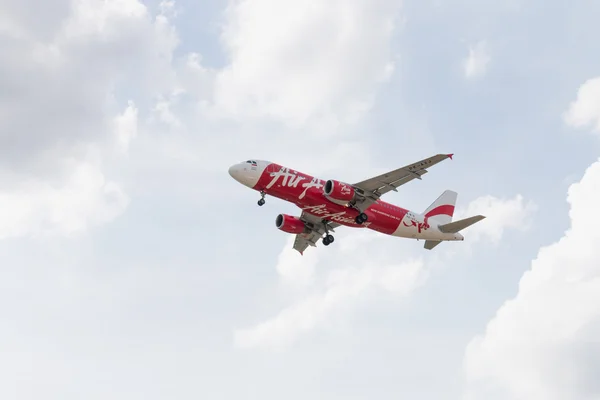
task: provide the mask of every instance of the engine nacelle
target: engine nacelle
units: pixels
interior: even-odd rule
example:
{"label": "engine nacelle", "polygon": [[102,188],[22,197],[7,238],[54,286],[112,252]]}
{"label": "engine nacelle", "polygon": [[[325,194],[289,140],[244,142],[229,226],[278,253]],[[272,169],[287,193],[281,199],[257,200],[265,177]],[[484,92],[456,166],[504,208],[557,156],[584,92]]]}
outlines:
{"label": "engine nacelle", "polygon": [[276,218],[276,227],[281,230],[288,233],[294,234],[298,234],[307,232],[308,230],[304,222],[303,222],[297,217],[287,215],[283,214],[279,214]]}
{"label": "engine nacelle", "polygon": [[345,204],[349,202],[354,199],[355,195],[355,190],[351,185],[341,182],[334,180],[328,180],[324,187],[324,194],[327,198],[336,203],[341,204]]}

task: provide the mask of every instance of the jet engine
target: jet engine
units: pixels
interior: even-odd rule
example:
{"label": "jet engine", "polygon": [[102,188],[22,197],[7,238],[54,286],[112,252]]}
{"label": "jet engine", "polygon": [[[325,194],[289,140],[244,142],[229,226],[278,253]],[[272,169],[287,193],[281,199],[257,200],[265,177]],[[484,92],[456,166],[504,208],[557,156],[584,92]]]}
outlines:
{"label": "jet engine", "polygon": [[324,187],[324,195],[330,200],[336,203],[344,205],[353,200],[355,196],[355,192],[354,188],[350,185],[345,183],[334,180],[328,180]]}
{"label": "jet engine", "polygon": [[287,215],[283,214],[279,214],[276,218],[276,227],[282,231],[293,234],[298,234],[307,232],[308,230],[304,222],[303,222],[297,217]]}

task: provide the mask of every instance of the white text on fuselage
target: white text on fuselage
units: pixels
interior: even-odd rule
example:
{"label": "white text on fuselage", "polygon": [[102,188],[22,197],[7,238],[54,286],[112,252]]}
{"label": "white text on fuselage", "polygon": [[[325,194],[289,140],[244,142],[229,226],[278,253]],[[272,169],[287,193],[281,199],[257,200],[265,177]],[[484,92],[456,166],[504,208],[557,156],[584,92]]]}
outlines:
{"label": "white text on fuselage", "polygon": [[373,208],[370,210],[374,213],[382,215],[395,220],[400,221],[402,220],[402,218],[395,215],[386,213],[379,210],[375,208]]}
{"label": "white text on fuselage", "polygon": [[300,194],[298,198],[300,199],[304,198],[308,190],[314,187],[318,189],[322,188],[323,186],[322,182],[321,180],[317,178],[313,178],[310,182],[306,182],[301,185],[305,190]]}
{"label": "white text on fuselage", "polygon": [[[281,182],[281,186],[293,188],[296,188],[301,181],[307,179],[307,177],[300,176],[296,173],[287,168],[283,167],[278,171],[270,173],[270,177],[273,178],[266,187],[266,189],[270,189],[278,182],[280,178],[283,178]],[[310,182],[304,182],[301,186],[305,190],[297,197],[302,200],[306,195],[309,189],[314,188],[320,189],[324,186],[321,179],[316,178],[312,178]]]}
{"label": "white text on fuselage", "polygon": [[270,182],[267,186],[266,184],[266,189],[269,189],[275,185],[279,179],[283,177],[281,185],[289,187],[297,187],[300,181],[301,181],[307,178],[300,176],[295,173],[292,173],[288,168],[282,167],[279,171],[270,173],[270,177],[274,178]]}
{"label": "white text on fuselage", "polygon": [[[345,217],[346,212],[344,211],[337,213],[329,213],[326,203],[321,205],[313,206],[308,206],[301,208],[311,214],[316,215],[324,219],[342,223],[351,224],[356,224],[355,219],[349,217]],[[365,226],[369,226],[371,222],[366,222],[361,225]]]}

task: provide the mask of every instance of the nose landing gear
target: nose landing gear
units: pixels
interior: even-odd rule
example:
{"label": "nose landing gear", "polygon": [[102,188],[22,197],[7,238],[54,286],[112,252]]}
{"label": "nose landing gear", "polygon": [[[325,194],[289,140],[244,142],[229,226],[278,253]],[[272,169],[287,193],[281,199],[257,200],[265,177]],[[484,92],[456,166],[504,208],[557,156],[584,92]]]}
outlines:
{"label": "nose landing gear", "polygon": [[261,199],[257,201],[258,206],[262,206],[264,205],[266,201],[265,200],[266,193],[263,191],[260,192],[261,196]]}

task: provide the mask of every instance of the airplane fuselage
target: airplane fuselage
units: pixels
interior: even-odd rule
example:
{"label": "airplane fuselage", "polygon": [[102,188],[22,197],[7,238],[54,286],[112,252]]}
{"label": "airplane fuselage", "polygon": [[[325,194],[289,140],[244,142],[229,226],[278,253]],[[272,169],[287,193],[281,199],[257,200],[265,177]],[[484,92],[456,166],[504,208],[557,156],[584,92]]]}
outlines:
{"label": "airplane fuselage", "polygon": [[439,240],[444,241],[465,240],[460,233],[444,233],[439,230],[435,221],[435,216],[449,212],[448,207],[452,207],[452,214],[454,206],[444,206],[431,210],[426,214],[417,213],[395,205],[379,200],[370,205],[367,209],[362,211],[368,218],[367,222],[357,223],[356,218],[360,212],[341,201],[337,201],[325,195],[324,190],[326,181],[272,162],[255,160],[236,164],[229,169],[230,175],[239,182],[263,194],[281,199],[295,204],[305,212],[324,220],[335,222],[341,225],[357,228],[365,228],[389,235],[400,237],[427,240]]}

